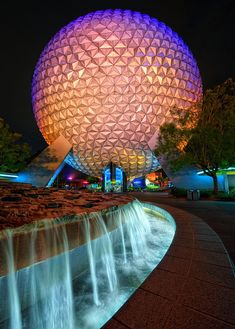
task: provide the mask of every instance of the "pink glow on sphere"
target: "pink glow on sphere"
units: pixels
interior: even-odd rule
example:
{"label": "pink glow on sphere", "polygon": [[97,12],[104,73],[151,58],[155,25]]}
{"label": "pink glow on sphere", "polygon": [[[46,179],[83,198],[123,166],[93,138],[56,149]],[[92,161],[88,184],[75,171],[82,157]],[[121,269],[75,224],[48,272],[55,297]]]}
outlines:
{"label": "pink glow on sphere", "polygon": [[45,48],[40,57],[34,73],[32,88],[33,109],[39,128],[49,145],[61,134],[73,145],[73,152],[67,159],[68,163],[85,173],[96,176],[100,176],[102,171],[111,161],[124,169],[128,176],[140,176],[152,171],[158,166],[158,162],[153,152],[160,126],[164,123],[172,120],[170,109],[174,106],[184,109],[188,108],[201,99],[202,91],[200,74],[196,62],[188,48],[177,34],[164,24],[155,19],[143,14],[126,10],[105,10],[91,13],[77,19],[60,30],[51,40]]}

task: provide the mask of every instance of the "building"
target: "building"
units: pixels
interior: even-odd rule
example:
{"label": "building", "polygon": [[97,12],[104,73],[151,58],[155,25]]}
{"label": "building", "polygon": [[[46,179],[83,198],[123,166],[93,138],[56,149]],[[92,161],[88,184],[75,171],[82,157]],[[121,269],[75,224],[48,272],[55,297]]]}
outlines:
{"label": "building", "polygon": [[133,178],[148,174],[160,166],[153,152],[161,124],[174,120],[170,111],[172,107],[188,110],[202,98],[201,77],[195,60],[191,52],[179,36],[163,23],[147,15],[127,10],[104,10],[91,13],[77,19],[61,29],[46,46],[41,55],[34,72],[32,87],[32,98],[34,114],[39,128],[48,144],[52,145],[61,135],[69,143],[70,147],[63,160],[80,171],[93,176],[103,176],[108,189],[118,188],[116,176]]}

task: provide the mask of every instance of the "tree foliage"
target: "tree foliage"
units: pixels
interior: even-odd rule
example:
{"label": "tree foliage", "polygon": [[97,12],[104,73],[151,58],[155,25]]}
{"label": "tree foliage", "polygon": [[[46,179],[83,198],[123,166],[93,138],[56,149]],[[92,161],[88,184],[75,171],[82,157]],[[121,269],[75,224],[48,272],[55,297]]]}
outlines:
{"label": "tree foliage", "polygon": [[98,177],[90,176],[89,176],[85,179],[91,184],[99,183],[99,181],[100,181]]}
{"label": "tree foliage", "polygon": [[3,118],[0,118],[0,171],[7,172],[16,172],[23,169],[31,155],[30,145],[20,142],[22,136],[18,133],[13,132]]}
{"label": "tree foliage", "polygon": [[159,156],[164,155],[170,164],[171,169],[176,171],[188,165],[193,165],[204,171],[205,174],[213,178],[214,186],[214,192],[218,193],[218,183],[216,173],[219,168],[225,168],[235,164],[235,84],[232,79],[228,79],[224,83],[206,91],[200,104],[197,104],[197,109],[201,107],[201,110],[194,110],[184,111],[177,109],[172,110],[175,119],[173,122],[165,124],[161,127],[158,146],[155,153]]}

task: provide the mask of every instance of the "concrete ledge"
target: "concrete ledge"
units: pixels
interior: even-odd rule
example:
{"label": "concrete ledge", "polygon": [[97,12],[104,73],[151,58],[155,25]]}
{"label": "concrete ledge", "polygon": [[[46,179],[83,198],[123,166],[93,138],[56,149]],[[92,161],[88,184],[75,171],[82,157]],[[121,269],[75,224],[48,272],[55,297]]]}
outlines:
{"label": "concrete ledge", "polygon": [[[27,224],[22,227],[13,230],[12,239],[14,266],[17,271],[23,268],[42,261],[48,258],[61,254],[65,249],[65,242],[63,237],[67,236],[68,250],[71,250],[84,244],[87,243],[87,234],[89,234],[89,238],[92,240],[97,238],[104,234],[99,225],[98,216],[101,216],[109,231],[115,230],[118,226],[118,221],[111,221],[112,215],[110,219],[109,213],[117,211],[111,209],[105,209],[101,215],[97,212],[87,214],[77,215],[63,218],[51,219],[49,223],[47,219],[35,222],[31,224]],[[7,254],[9,237],[4,230],[3,233],[0,237],[0,276],[8,275],[9,270],[9,265],[7,259]],[[87,233],[87,227],[89,221],[89,233]],[[126,206],[126,204],[118,207],[120,208]],[[32,254],[32,249],[35,252]]]}
{"label": "concrete ledge", "polygon": [[[97,223],[97,216],[101,214],[105,223],[107,223],[107,229],[111,231],[117,227],[118,223],[113,221],[109,213],[132,202],[134,197],[126,195],[96,193],[50,188],[36,188],[29,184],[0,182],[0,276],[5,276],[9,271],[9,265],[7,261],[9,250],[9,238],[12,239],[12,257],[14,260],[14,268],[18,270],[30,265],[61,253],[65,249],[63,237],[66,234],[68,238],[68,250],[84,244],[87,239],[86,234],[86,227],[88,219],[90,226],[90,240],[94,239],[102,234]],[[35,250],[35,255],[32,254],[32,250]]]}
{"label": "concrete ledge", "polygon": [[213,329],[235,328],[235,282],[234,271],[226,249],[217,234],[204,222],[200,218],[185,211],[161,204],[156,204],[166,210],[174,217],[177,227],[174,240],[166,255],[157,267],[139,288],[107,324],[102,328],[111,329],[137,328],[142,329]]}

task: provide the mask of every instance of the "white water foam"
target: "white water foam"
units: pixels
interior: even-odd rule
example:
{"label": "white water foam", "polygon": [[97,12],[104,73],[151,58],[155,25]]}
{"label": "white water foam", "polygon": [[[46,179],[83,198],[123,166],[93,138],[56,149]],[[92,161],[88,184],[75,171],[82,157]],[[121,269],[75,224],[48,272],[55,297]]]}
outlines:
{"label": "white water foam", "polygon": [[[0,329],[93,329],[100,328],[123,304],[152,271],[164,256],[172,241],[175,231],[175,227],[171,221],[145,213],[140,202],[136,201],[110,213],[104,218],[101,213],[91,215],[93,224],[101,237],[92,241],[90,217],[84,219],[86,241],[85,245],[69,252],[67,234],[63,225],[52,227],[48,220],[46,237],[48,245],[56,251],[59,245],[63,244],[63,252],[59,255],[16,272],[14,271],[13,242],[11,231],[7,231],[6,255],[8,264],[9,274],[7,278],[0,278],[0,289],[4,289],[4,285],[7,281],[7,305],[0,312],[1,320]],[[30,258],[32,263],[37,262],[36,255],[37,230],[33,230],[31,234]],[[109,225],[115,224],[119,227],[109,233]],[[88,264],[81,268],[81,263]]]}

